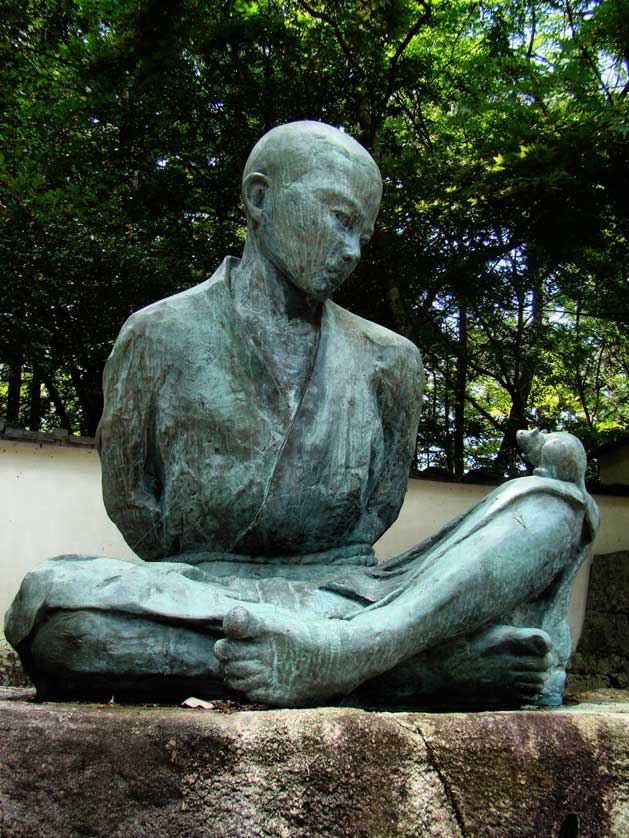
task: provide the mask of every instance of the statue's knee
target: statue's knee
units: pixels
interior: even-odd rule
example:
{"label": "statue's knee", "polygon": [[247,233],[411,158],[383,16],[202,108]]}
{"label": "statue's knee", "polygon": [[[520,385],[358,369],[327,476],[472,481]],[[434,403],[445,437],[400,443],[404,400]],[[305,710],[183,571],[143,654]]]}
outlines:
{"label": "statue's knee", "polygon": [[31,645],[31,659],[37,668],[48,672],[69,671],[83,671],[89,668],[98,652],[99,640],[99,617],[87,611],[74,611],[72,612],[61,612],[52,616],[39,628]]}

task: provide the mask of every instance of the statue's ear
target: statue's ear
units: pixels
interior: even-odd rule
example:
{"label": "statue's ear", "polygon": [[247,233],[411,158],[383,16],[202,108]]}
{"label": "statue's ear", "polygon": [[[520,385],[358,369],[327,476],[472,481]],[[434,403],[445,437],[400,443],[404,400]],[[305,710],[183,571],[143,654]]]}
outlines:
{"label": "statue's ear", "polygon": [[255,222],[259,222],[264,210],[264,206],[270,185],[270,179],[264,174],[257,172],[251,172],[245,179],[243,185],[243,195],[247,213]]}

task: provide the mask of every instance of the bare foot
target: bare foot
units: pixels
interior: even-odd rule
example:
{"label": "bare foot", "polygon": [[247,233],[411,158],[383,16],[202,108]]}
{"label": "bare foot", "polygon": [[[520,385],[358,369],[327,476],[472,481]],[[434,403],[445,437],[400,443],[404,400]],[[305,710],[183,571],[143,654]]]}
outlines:
{"label": "bare foot", "polygon": [[548,634],[540,629],[505,626],[494,626],[472,639],[469,646],[469,654],[477,657],[477,671],[485,685],[497,690],[497,697],[517,705],[535,703],[543,691],[544,685],[554,662],[552,656],[552,642]]}
{"label": "bare foot", "polygon": [[245,693],[250,701],[285,707],[306,706],[324,702],[335,696],[347,695],[364,677],[359,670],[361,654],[354,655],[352,651],[354,633],[345,622],[338,620],[299,620],[272,614],[260,616],[241,606],[231,610],[224,618],[223,627],[225,638],[215,642],[214,653],[219,661],[226,684],[231,688]]}
{"label": "bare foot", "polygon": [[473,635],[451,641],[406,661],[390,672],[364,685],[357,694],[362,701],[450,708],[470,708],[515,707],[527,704],[541,703],[541,696],[554,663],[551,640],[548,634],[540,629],[498,625]]}

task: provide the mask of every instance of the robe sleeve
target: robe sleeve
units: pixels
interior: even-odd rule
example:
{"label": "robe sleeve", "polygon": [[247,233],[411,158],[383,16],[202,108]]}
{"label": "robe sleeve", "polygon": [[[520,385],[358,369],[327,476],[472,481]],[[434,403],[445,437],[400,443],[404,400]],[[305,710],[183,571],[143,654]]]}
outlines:
{"label": "robe sleeve", "polygon": [[410,468],[416,447],[416,437],[424,390],[424,376],[422,360],[418,348],[404,340],[404,345],[398,348],[395,362],[382,374],[379,389],[379,397],[382,420],[383,448],[383,460],[379,478],[369,499],[369,516],[375,529],[372,536],[375,542],[398,517],[406,493]]}
{"label": "robe sleeve", "polygon": [[148,560],[162,558],[165,552],[162,541],[162,520],[160,504],[161,487],[153,431],[155,408],[155,398],[159,388],[159,350],[153,344],[143,311],[131,317],[123,327],[105,367],[103,380],[104,410],[97,434],[97,447],[101,458],[103,494],[106,509],[110,517],[120,530],[129,546],[141,557]]}

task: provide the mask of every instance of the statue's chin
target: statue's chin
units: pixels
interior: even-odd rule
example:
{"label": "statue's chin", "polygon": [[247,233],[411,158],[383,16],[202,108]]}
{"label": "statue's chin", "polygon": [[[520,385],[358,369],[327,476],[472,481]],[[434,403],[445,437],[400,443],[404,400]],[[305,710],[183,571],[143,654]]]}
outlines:
{"label": "statue's chin", "polygon": [[291,280],[291,284],[298,290],[302,292],[308,299],[314,302],[321,303],[325,302],[337,289],[342,284],[343,280],[339,278],[337,281],[330,281],[326,275],[325,279],[318,280],[315,278]]}

